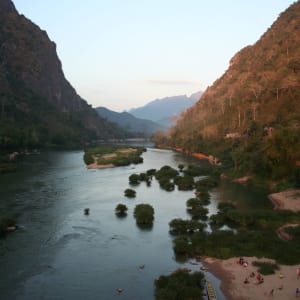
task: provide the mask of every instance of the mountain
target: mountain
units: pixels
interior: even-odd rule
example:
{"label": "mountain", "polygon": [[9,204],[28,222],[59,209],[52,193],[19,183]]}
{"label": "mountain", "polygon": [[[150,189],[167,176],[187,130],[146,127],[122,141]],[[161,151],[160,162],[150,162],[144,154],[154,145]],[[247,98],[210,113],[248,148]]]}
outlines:
{"label": "mountain", "polygon": [[96,110],[99,116],[111,122],[115,123],[124,130],[134,133],[138,136],[149,136],[155,132],[159,130],[164,130],[165,128],[161,125],[152,121],[144,119],[137,118],[127,112],[118,113],[110,110],[104,107],[97,107]]}
{"label": "mountain", "polygon": [[176,118],[180,113],[191,106],[200,99],[202,92],[198,92],[193,94],[189,97],[185,95],[182,95],[153,100],[144,106],[137,108],[130,109],[129,112],[136,117],[151,120],[159,123],[167,127],[171,126]]}
{"label": "mountain", "polygon": [[0,7],[0,129],[0,149],[15,149],[29,147],[38,147],[46,145],[78,145],[94,139],[103,139],[118,136],[118,130],[104,120],[100,118],[91,106],[79,96],[64,76],[61,63],[57,55],[55,43],[49,40],[47,33],[25,17],[19,14],[10,0],[0,0]]}
{"label": "mountain", "polygon": [[164,141],[173,146],[193,151],[202,151],[208,153],[213,153],[221,157],[225,157],[234,167],[235,171],[246,172],[259,172],[274,177],[288,177],[292,172],[295,161],[300,155],[300,29],[300,2],[297,1],[281,14],[271,27],[267,30],[255,44],[244,48],[234,55],[226,72],[209,87],[203,94],[200,101],[183,113],[178,122],[170,131],[168,137],[164,137]]}

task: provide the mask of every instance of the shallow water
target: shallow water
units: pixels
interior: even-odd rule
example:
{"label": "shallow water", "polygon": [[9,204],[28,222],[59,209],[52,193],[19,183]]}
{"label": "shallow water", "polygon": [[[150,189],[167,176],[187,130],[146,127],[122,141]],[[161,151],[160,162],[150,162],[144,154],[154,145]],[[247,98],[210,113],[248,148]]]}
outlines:
{"label": "shallow water", "polygon": [[[143,155],[145,163],[134,166],[100,170],[87,170],[82,160],[83,152],[51,152],[28,157],[24,160],[18,173],[5,175],[0,178],[0,215],[15,215],[21,228],[0,241],[0,299],[6,300],[17,299],[86,299],[129,299],[154,299],[154,279],[163,274],[167,275],[179,267],[187,267],[199,270],[200,266],[177,262],[172,251],[172,239],[168,232],[168,222],[176,217],[187,218],[185,201],[195,195],[191,191],[183,192],[179,191],[167,192],[160,189],[157,182],[153,180],[151,187],[147,187],[144,183],[136,187],[137,197],[129,200],[123,196],[124,190],[129,187],[128,180],[129,175],[168,165],[176,167],[180,164],[202,163],[193,158],[170,151],[149,148]],[[250,209],[254,206],[265,207],[269,205],[264,193],[248,189],[236,184],[223,183],[220,187],[212,192],[212,203],[209,208],[211,213],[215,213],[218,201],[239,201],[244,209]],[[154,225],[151,229],[143,230],[137,227],[133,215],[134,206],[139,203],[149,203],[154,207],[155,213]],[[125,203],[128,208],[127,218],[117,218],[113,212],[118,203]],[[216,287],[220,282],[207,272]],[[86,207],[90,207],[90,215],[86,216],[83,212]],[[117,287],[124,289],[120,296],[116,291]],[[218,289],[218,299],[225,299]],[[143,269],[138,267],[145,264]]]}

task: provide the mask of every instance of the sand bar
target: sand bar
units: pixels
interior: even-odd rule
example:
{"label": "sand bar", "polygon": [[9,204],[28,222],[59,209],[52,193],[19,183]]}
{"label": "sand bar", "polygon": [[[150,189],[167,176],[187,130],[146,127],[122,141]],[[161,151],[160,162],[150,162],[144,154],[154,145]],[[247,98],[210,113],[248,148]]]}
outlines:
{"label": "sand bar", "polygon": [[[252,261],[263,261],[274,262],[273,260],[264,258],[262,260],[255,257],[243,257],[248,263],[247,268],[238,263],[239,259],[236,257],[225,260],[210,258],[204,258],[204,264],[209,270],[212,273],[217,277],[222,280],[221,289],[228,300],[249,300],[272,299],[283,300],[296,299],[296,289],[300,287],[300,279],[297,278],[297,270],[299,266],[291,266],[281,265],[279,270],[273,275],[269,275],[263,276],[264,282],[259,284],[257,278],[257,268],[252,265]],[[255,273],[255,277],[250,277],[251,272]],[[244,283],[245,278],[248,278],[249,283]],[[300,300],[300,293],[298,297]]]}
{"label": "sand bar", "polygon": [[274,209],[280,210],[281,209],[283,210],[300,211],[300,189],[290,189],[285,191],[277,193],[270,194],[268,197],[272,201],[274,205]]}

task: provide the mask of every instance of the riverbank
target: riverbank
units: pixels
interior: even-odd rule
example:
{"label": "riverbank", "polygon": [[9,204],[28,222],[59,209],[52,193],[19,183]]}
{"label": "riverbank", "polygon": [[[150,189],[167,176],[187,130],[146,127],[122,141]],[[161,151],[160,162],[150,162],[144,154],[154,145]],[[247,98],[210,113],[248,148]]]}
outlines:
{"label": "riverbank", "polygon": [[274,205],[274,210],[290,210],[295,212],[300,211],[300,189],[292,189],[288,190],[277,193],[270,194],[268,197],[272,202]]}
{"label": "riverbank", "polygon": [[116,166],[112,164],[101,164],[93,163],[88,165],[87,164],[87,169],[103,169],[112,168]]}
{"label": "riverbank", "polygon": [[[258,274],[257,267],[252,265],[252,261],[267,262],[274,262],[273,260],[264,258],[248,257],[243,257],[248,263],[247,268],[239,264],[239,258],[236,257],[225,260],[210,258],[204,258],[204,264],[207,269],[222,281],[221,285],[221,289],[226,296],[228,300],[239,300],[262,299],[275,299],[279,300],[294,299],[296,289],[300,287],[300,279],[297,278],[297,272],[298,266],[292,266],[280,265],[280,269],[275,274],[263,276],[264,280],[263,283],[258,283],[257,276]],[[256,275],[253,277],[249,276],[252,272]],[[247,277],[248,279],[248,283],[243,283]]]}

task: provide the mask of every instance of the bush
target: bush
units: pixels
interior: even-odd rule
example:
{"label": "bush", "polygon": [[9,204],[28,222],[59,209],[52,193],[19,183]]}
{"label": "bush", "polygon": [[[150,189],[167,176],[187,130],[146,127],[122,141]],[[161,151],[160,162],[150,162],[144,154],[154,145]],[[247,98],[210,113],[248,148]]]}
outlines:
{"label": "bush", "polygon": [[278,270],[279,270],[279,266],[276,264],[268,262],[263,262],[253,261],[252,264],[253,265],[257,267],[258,267],[258,272],[262,274],[263,275],[268,275],[275,274],[275,271]]}
{"label": "bush", "polygon": [[133,174],[129,176],[129,183],[132,185],[138,185],[140,182],[140,175],[136,174]]}
{"label": "bush", "polygon": [[146,225],[151,225],[154,219],[154,210],[152,206],[148,204],[137,204],[134,210],[134,216],[136,219],[137,224]]}
{"label": "bush", "polygon": [[136,191],[131,189],[127,189],[124,191],[124,195],[129,198],[133,198],[136,197]]}
{"label": "bush", "polygon": [[119,216],[123,216],[127,215],[127,211],[128,209],[126,205],[122,204],[118,204],[115,209],[115,213]]}
{"label": "bush", "polygon": [[176,176],[174,183],[178,186],[178,190],[185,190],[183,191],[189,190],[193,190],[194,186],[194,178],[191,176],[185,174],[184,176]]}
{"label": "bush", "polygon": [[85,151],[84,156],[83,158],[86,165],[90,165],[90,164],[94,163],[94,159],[92,154],[90,152],[86,152]]}
{"label": "bush", "polygon": [[202,298],[202,292],[204,288],[203,282],[204,276],[202,272],[196,272],[189,274],[187,269],[179,269],[168,276],[161,276],[155,280],[155,300],[172,300],[176,299],[187,300],[198,300]]}
{"label": "bush", "polygon": [[159,178],[164,178],[173,179],[178,175],[179,175],[178,171],[171,167],[166,165],[167,166],[163,166],[160,170],[155,173],[155,177],[159,180],[161,179]]}

